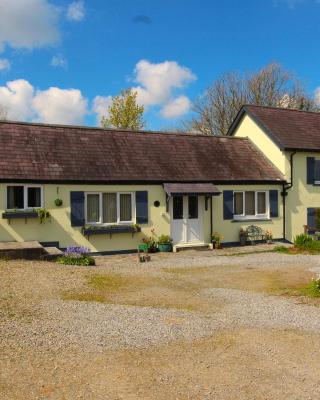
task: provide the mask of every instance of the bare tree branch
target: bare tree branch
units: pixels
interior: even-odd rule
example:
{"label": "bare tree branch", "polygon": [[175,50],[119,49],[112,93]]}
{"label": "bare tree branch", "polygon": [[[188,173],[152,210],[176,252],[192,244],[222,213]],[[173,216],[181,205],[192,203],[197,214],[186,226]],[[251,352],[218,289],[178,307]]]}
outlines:
{"label": "bare tree branch", "polygon": [[239,110],[243,104],[251,104],[307,110],[319,111],[319,108],[314,100],[304,91],[300,82],[289,72],[283,69],[281,65],[277,63],[271,63],[257,72],[240,75],[236,73],[227,73],[213,83],[207,90],[204,95],[198,98],[195,102],[193,108],[195,116],[191,121],[185,121],[183,125],[184,129],[214,135],[225,135]]}

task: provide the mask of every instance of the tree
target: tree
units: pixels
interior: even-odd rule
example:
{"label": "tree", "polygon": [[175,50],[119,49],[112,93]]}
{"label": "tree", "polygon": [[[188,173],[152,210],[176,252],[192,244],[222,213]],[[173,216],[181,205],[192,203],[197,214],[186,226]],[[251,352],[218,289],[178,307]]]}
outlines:
{"label": "tree", "polygon": [[108,117],[102,117],[101,123],[102,127],[107,128],[113,128],[130,129],[135,130],[142,129],[145,125],[143,119],[144,107],[137,104],[137,92],[135,92],[130,89],[126,89],[121,92],[118,96],[114,97],[111,104],[108,109]]}
{"label": "tree", "polygon": [[257,72],[240,75],[237,73],[227,73],[217,80],[208,88],[203,96],[198,98],[194,104],[193,109],[195,116],[191,121],[187,121],[184,125],[185,129],[212,135],[225,135],[238,112],[243,104],[250,104],[279,107],[313,111],[320,111],[314,99],[309,96],[303,89],[301,83],[289,72],[283,69],[281,65],[277,63],[271,63]]}

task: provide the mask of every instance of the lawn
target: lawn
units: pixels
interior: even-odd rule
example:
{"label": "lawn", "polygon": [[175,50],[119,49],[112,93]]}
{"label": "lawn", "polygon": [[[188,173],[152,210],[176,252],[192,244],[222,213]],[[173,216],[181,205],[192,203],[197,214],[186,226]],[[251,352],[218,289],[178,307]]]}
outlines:
{"label": "lawn", "polygon": [[135,256],[98,257],[96,267],[68,266],[45,262],[15,261],[0,262],[1,371],[0,389],[1,399],[164,399],[258,399],[318,398],[320,394],[318,373],[320,361],[314,350],[320,345],[320,299],[312,296],[310,285],[317,272],[318,257],[309,255],[292,255],[269,253],[222,257],[212,252],[187,251],[180,254],[153,255],[151,263],[139,264]]}

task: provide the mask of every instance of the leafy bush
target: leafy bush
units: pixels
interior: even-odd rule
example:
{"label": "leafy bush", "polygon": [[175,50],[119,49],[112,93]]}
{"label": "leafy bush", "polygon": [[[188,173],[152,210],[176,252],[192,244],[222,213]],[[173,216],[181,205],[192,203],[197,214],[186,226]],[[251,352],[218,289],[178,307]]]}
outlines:
{"label": "leafy bush", "polygon": [[297,235],[294,240],[294,243],[296,247],[303,250],[320,251],[320,241],[316,240],[313,239],[312,236],[305,234],[299,234],[301,235]]}
{"label": "leafy bush", "polygon": [[58,263],[66,265],[71,265],[90,266],[95,265],[95,260],[93,257],[86,255],[85,255],[78,257],[74,257],[70,256],[62,255],[57,260]]}
{"label": "leafy bush", "polygon": [[85,247],[79,246],[69,246],[64,252],[64,254],[60,257],[57,260],[58,263],[66,265],[75,265],[88,266],[95,265],[95,259],[92,257],[88,255],[89,249]]}
{"label": "leafy bush", "polygon": [[165,235],[163,234],[158,237],[157,242],[159,244],[171,244],[172,240],[169,235]]}
{"label": "leafy bush", "polygon": [[310,245],[310,244],[313,240],[313,239],[310,235],[306,234],[298,234],[294,239],[294,243],[296,247],[301,248],[305,248]]}
{"label": "leafy bush", "polygon": [[305,287],[302,291],[303,294],[308,296],[311,297],[320,297],[320,279],[313,279],[309,285]]}

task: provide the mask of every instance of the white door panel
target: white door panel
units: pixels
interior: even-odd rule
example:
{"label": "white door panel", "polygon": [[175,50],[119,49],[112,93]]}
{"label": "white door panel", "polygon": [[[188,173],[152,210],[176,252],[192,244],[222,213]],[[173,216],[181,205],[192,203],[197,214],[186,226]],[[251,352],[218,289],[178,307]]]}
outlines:
{"label": "white door panel", "polygon": [[201,196],[175,196],[170,199],[171,227],[171,235],[174,244],[182,243],[203,242],[203,234],[202,221],[204,206],[203,208],[204,200]]}

